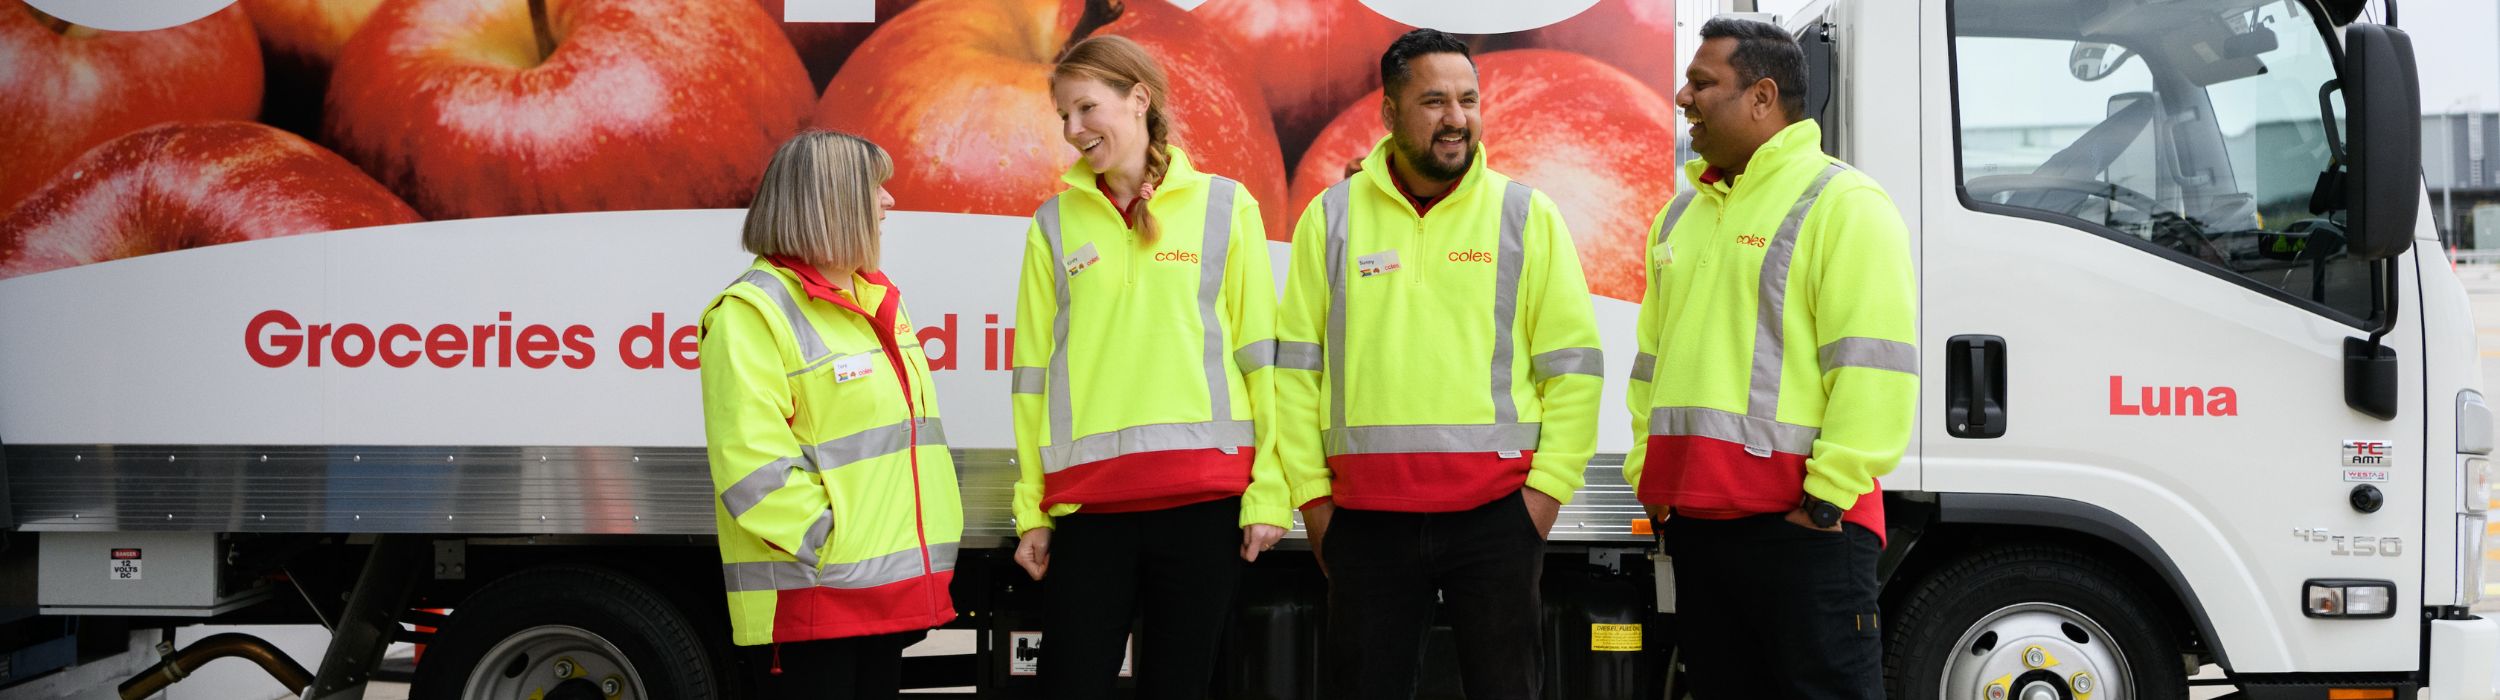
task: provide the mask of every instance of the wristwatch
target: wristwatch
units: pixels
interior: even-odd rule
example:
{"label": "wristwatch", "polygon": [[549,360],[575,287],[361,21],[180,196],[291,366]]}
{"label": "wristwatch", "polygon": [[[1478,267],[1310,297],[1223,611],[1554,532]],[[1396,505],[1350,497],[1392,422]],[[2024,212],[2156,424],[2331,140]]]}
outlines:
{"label": "wristwatch", "polygon": [[1829,529],[1836,527],[1842,521],[1845,511],[1835,504],[1807,495],[1801,501],[1800,508],[1816,528]]}

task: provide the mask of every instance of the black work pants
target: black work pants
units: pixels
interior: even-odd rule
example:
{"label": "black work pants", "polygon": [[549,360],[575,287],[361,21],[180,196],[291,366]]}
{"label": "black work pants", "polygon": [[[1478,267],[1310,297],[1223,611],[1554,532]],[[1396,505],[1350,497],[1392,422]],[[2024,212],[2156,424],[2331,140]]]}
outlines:
{"label": "black work pants", "polygon": [[1133,621],[1143,618],[1133,671],[1138,700],[1202,700],[1210,696],[1218,650],[1244,563],[1238,553],[1242,537],[1239,497],[1154,511],[1106,514],[1076,513],[1056,519],[1044,589],[1043,634],[1039,673],[1047,697],[1056,700],[1095,700],[1111,698]]}
{"label": "black work pants", "polygon": [[1786,521],[1781,513],[1726,520],[1674,517],[1661,525],[1664,550],[1673,559],[1677,613],[1676,639],[1694,697],[1700,700],[1852,699],[1879,700],[1883,697],[1876,560],[1881,548],[1877,535],[1857,524],[1847,524],[1837,533],[1809,529]]}
{"label": "black work pants", "polygon": [[750,673],[760,697],[812,700],[885,700],[899,697],[902,650],[926,638],[927,631],[916,630],[900,633],[761,645],[744,648]]}
{"label": "black work pants", "polygon": [[1544,541],[1527,512],[1521,493],[1515,493],[1470,510],[1438,514],[1336,509],[1321,545],[1330,578],[1327,648],[1329,698],[1395,700],[1413,697],[1436,602],[1445,607],[1456,638],[1461,683],[1470,700],[1503,700],[1536,698],[1539,678],[1540,581]]}

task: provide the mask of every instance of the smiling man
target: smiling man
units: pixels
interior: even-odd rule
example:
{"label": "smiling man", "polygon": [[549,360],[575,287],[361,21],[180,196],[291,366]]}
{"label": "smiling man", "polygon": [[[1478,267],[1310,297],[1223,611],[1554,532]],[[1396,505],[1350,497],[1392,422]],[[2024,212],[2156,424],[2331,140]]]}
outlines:
{"label": "smiling man", "polygon": [[1708,22],[1678,98],[1698,160],[1686,165],[1694,187],[1665,208],[1652,227],[1647,256],[1650,284],[1639,315],[1638,347],[1627,397],[1636,439],[1624,472],[1652,516],[1677,569],[1678,642],[1696,698],[1881,698],[1882,690],[1875,564],[1885,529],[1878,478],[1897,466],[1911,435],[1919,359],[1914,345],[1916,289],[1906,227],[1876,181],[1821,152],[1819,126],[1803,114],[1806,72],[1802,50],[1780,27],[1723,17]]}
{"label": "smiling man", "polygon": [[1482,96],[1467,45],[1447,34],[1423,28],[1397,39],[1382,58],[1382,118],[1390,133],[1351,175],[1306,208],[1295,231],[1288,288],[1278,315],[1278,451],[1294,496],[1330,577],[1330,696],[1375,700],[1413,697],[1424,640],[1438,600],[1451,614],[1467,698],[1532,698],[1538,684],[1539,592],[1543,542],[1562,504],[1572,498],[1593,451],[1602,369],[1590,299],[1571,237],[1550,198],[1485,166]]}

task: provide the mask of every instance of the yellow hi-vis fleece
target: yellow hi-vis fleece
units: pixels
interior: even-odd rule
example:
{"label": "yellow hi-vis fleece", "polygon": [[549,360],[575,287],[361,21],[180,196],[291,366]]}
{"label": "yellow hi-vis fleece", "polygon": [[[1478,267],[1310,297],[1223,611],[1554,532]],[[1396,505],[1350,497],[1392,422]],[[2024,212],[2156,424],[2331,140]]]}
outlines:
{"label": "yellow hi-vis fleece", "polygon": [[1364,160],[1361,172],[1327,190],[1304,211],[1295,230],[1287,289],[1279,314],[1278,447],[1298,507],[1324,497],[1351,509],[1446,513],[1480,506],[1526,485],[1567,504],[1580,486],[1594,448],[1596,414],[1604,380],[1593,310],[1574,245],[1561,215],[1548,197],[1487,167],[1481,146],[1462,180],[1421,216],[1392,179],[1387,138]]}
{"label": "yellow hi-vis fleece", "polygon": [[900,306],[900,292],[875,271],[854,278],[851,292],[837,291],[812,268],[760,260],[712,301],[702,318],[699,354],[708,461],[716,491],[716,526],[735,644],[752,645],[871,635],[933,628],[954,619],[949,587],[964,523],[954,469],[944,438],[926,361]]}
{"label": "yellow hi-vis fleece", "polygon": [[1686,164],[1696,187],[1669,204],[1653,225],[1646,257],[1650,281],[1638,320],[1638,350],[1627,395],[1636,442],[1625,460],[1625,476],[1645,504],[1674,506],[1678,514],[1707,518],[1790,511],[1807,495],[1848,509],[1847,519],[1883,535],[1882,498],[1860,498],[1879,490],[1877,479],[1897,467],[1911,436],[1917,391],[1916,282],[1907,231],[1896,208],[1875,180],[1820,152],[1820,128],[1811,119],[1788,126],[1756,151],[1741,174],[1725,182],[1702,160]]}
{"label": "yellow hi-vis fleece", "polygon": [[1019,535],[1093,503],[1099,512],[1150,510],[1241,495],[1240,523],[1291,527],[1285,480],[1276,463],[1271,432],[1274,295],[1270,259],[1257,202],[1238,182],[1196,171],[1185,153],[1173,147],[1167,172],[1145,205],[1159,226],[1158,239],[1148,245],[1097,185],[1097,174],[1081,160],[1062,175],[1069,188],[1039,207],[1029,231],[1019,289],[1012,387],[1013,415],[1020,470],[1013,503]]}

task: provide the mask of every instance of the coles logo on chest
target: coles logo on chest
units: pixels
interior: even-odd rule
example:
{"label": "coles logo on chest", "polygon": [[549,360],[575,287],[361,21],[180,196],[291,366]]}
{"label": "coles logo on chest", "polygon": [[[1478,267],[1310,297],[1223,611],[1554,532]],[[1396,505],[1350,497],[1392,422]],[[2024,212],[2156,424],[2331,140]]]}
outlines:
{"label": "coles logo on chest", "polygon": [[1495,256],[1491,252],[1476,250],[1464,250],[1447,253],[1447,259],[1452,262],[1492,264],[1495,260]]}
{"label": "coles logo on chest", "polygon": [[1748,234],[1736,236],[1736,242],[1748,246],[1759,248],[1767,248],[1768,238],[1763,236]]}
{"label": "coles logo on chest", "polygon": [[1178,262],[1190,264],[1198,264],[1201,256],[1196,252],[1177,250],[1156,252],[1153,256],[1154,260],[1160,262]]}

